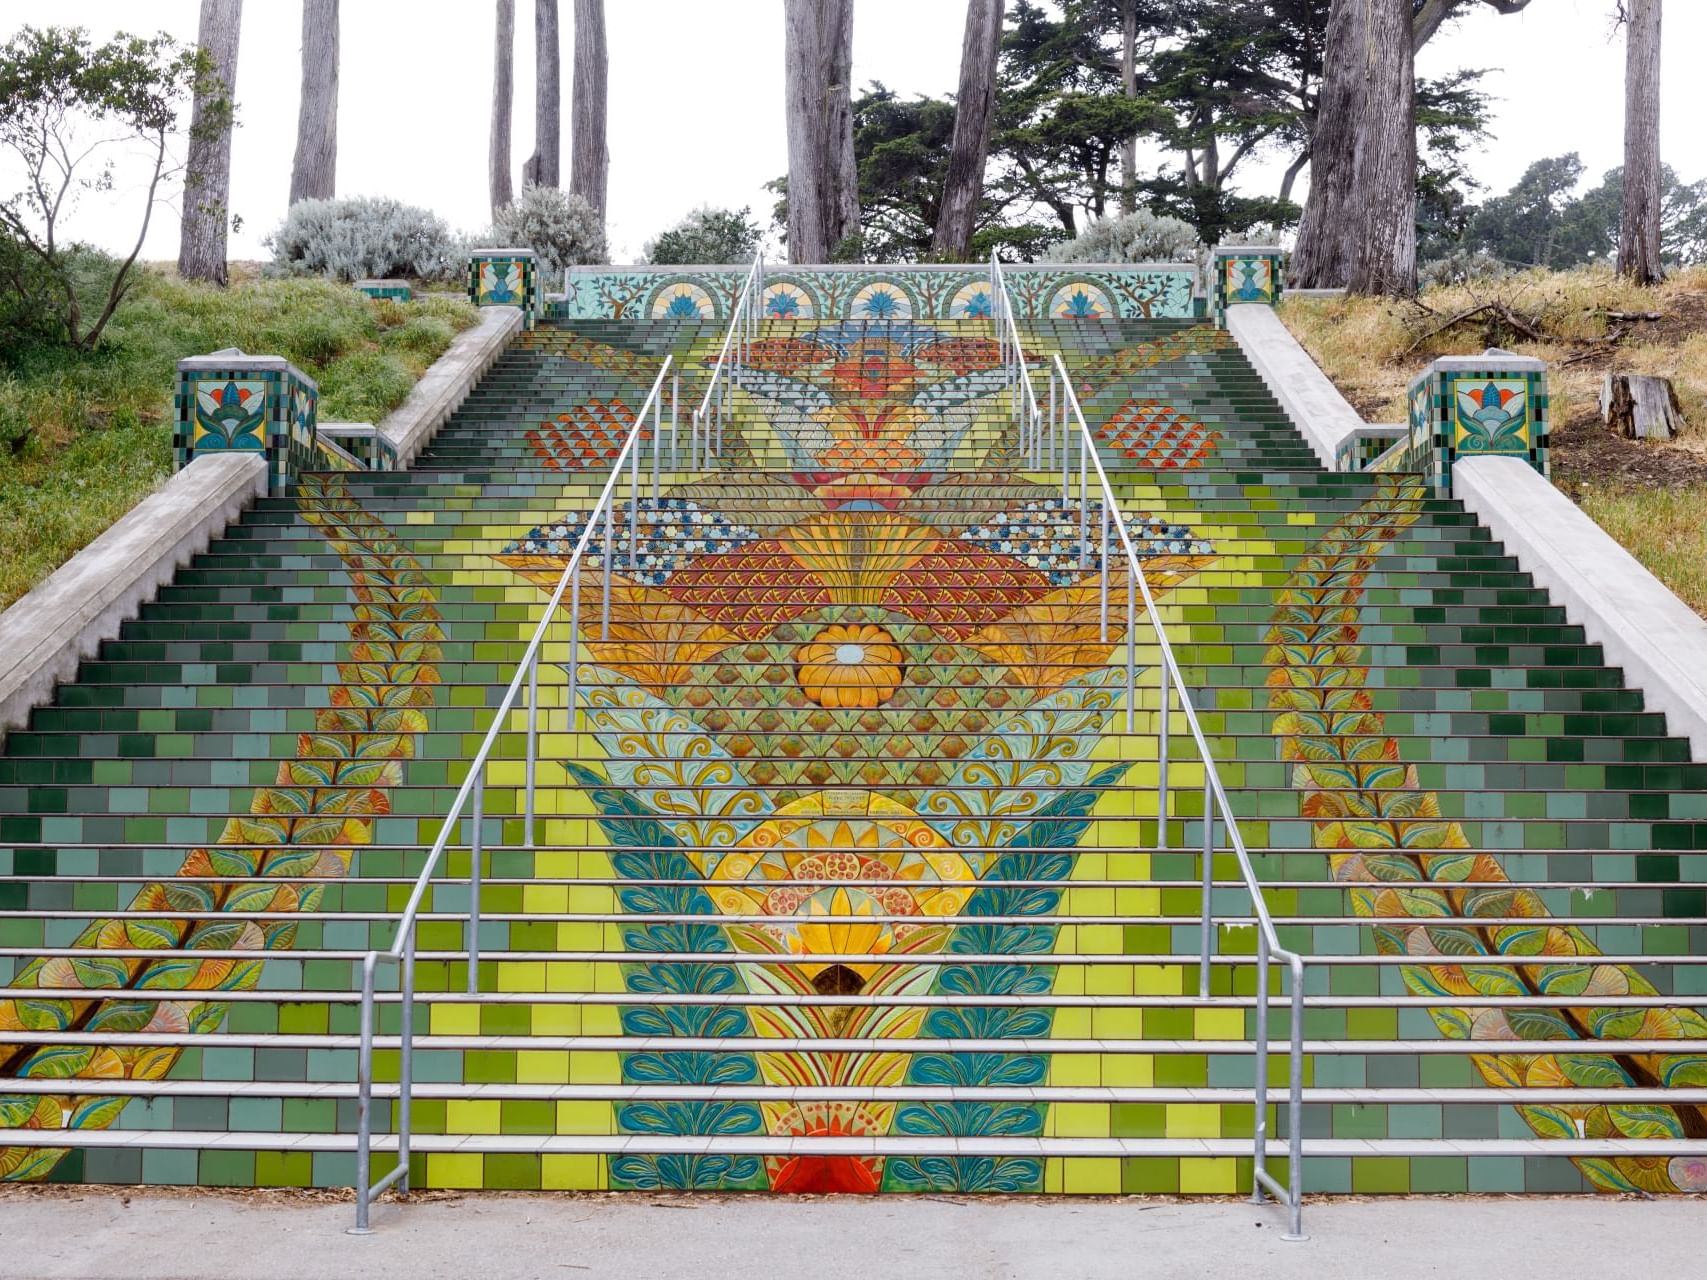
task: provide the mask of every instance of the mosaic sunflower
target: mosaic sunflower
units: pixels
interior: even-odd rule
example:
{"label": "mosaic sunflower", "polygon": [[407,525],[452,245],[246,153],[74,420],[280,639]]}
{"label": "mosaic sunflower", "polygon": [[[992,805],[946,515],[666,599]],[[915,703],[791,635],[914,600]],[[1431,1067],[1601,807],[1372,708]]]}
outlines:
{"label": "mosaic sunflower", "polygon": [[903,680],[901,647],[885,628],[873,624],[827,626],[795,652],[796,678],[800,687],[813,702],[828,709],[871,709],[882,705],[894,695]]}

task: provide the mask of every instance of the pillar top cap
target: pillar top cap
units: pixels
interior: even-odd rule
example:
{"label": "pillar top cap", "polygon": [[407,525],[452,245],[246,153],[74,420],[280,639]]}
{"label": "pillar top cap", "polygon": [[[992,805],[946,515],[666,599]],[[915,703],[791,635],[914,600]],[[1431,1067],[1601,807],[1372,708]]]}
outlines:
{"label": "pillar top cap", "polygon": [[180,373],[222,371],[237,373],[246,372],[287,372],[304,384],[317,391],[317,382],[282,356],[249,354],[236,347],[229,347],[204,355],[187,357],[179,360],[176,367]]}

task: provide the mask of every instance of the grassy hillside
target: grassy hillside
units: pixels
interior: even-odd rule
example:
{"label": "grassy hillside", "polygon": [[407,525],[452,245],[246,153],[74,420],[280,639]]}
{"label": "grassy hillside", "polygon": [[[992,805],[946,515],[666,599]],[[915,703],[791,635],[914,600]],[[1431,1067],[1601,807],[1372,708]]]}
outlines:
{"label": "grassy hillside", "polygon": [[312,280],[242,280],[223,290],[180,280],[167,271],[146,270],[116,314],[98,351],[86,353],[37,348],[0,372],[0,607],[8,604],[46,576],[167,478],[171,471],[172,393],[176,360],[226,347],[289,358],[320,383],[320,415],[327,419],[375,421],[400,404],[425,369],[476,316],[473,307],[456,295],[427,296],[406,306],[369,300],[347,286]]}
{"label": "grassy hillside", "polygon": [[[1372,299],[1287,299],[1279,310],[1288,327],[1364,416],[1375,423],[1404,421],[1406,384],[1437,356],[1476,354],[1493,345],[1550,362],[1554,482],[1694,608],[1707,615],[1707,266],[1679,272],[1657,289],[1643,290],[1619,281],[1608,269],[1530,272],[1495,281],[1426,289],[1415,303]],[[1607,431],[1599,420],[1598,396],[1605,373],[1614,371],[1668,376],[1676,386],[1690,429],[1670,443],[1628,441]]]}

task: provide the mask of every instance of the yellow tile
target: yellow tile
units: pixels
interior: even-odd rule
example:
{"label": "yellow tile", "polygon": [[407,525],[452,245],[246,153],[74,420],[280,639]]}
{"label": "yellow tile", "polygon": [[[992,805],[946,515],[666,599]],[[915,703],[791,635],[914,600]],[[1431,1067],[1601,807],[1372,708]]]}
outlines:
{"label": "yellow tile", "polygon": [[569,1083],[569,1055],[568,1051],[552,1051],[527,1050],[516,1053],[517,1083]]}
{"label": "yellow tile", "polygon": [[429,1017],[430,1033],[436,1035],[476,1035],[480,1033],[480,1010],[477,1004],[461,1004],[433,1003]]}
{"label": "yellow tile", "polygon": [[429,1153],[427,1157],[427,1185],[437,1188],[478,1189],[484,1186],[483,1159],[479,1154]]}
{"label": "yellow tile", "polygon": [[1142,1035],[1143,1010],[1134,1008],[1097,1008],[1092,1011],[1090,1036],[1101,1039],[1139,1039]]}
{"label": "yellow tile", "polygon": [[1092,1137],[1105,1138],[1109,1136],[1111,1125],[1109,1105],[1096,1103],[1055,1103],[1049,1109],[1055,1134],[1062,1137]]}
{"label": "yellow tile", "polygon": [[593,1154],[561,1155],[546,1154],[542,1158],[542,1190],[593,1191],[605,1189],[604,1158]]}
{"label": "yellow tile", "polygon": [[618,1007],[607,1005],[586,1005],[579,1008],[583,1035],[622,1035],[621,1013]]}
{"label": "yellow tile", "polygon": [[582,1033],[582,1007],[576,1004],[553,1004],[532,1005],[532,1028],[535,1035],[576,1035]]}
{"label": "yellow tile", "polygon": [[1119,1158],[1069,1158],[1065,1164],[1063,1190],[1069,1194],[1119,1194],[1121,1190],[1121,1170]]}
{"label": "yellow tile", "polygon": [[1182,992],[1183,969],[1176,965],[1147,965],[1134,967],[1133,972],[1134,995],[1176,995]]}
{"label": "yellow tile", "polygon": [[1181,1158],[1180,1163],[1180,1191],[1184,1194],[1235,1194],[1239,1192],[1236,1160],[1229,1158]]}
{"label": "yellow tile", "polygon": [[1154,1085],[1154,1059],[1153,1055],[1129,1054],[1107,1054],[1101,1056],[1099,1084],[1112,1087],[1147,1088]]}
{"label": "yellow tile", "polygon": [[1135,966],[1118,964],[1101,964],[1086,967],[1085,988],[1088,995],[1117,995],[1130,996],[1135,994]]}
{"label": "yellow tile", "polygon": [[1092,1034],[1092,1010],[1087,1007],[1063,1007],[1056,1011],[1052,1024],[1052,1035],[1057,1038],[1089,1038]]}
{"label": "yellow tile", "polygon": [[1237,1040],[1245,1038],[1245,1016],[1243,1010],[1235,1008],[1201,1008],[1194,1011],[1194,1035],[1196,1039],[1213,1040]]}
{"label": "yellow tile", "polygon": [[574,923],[561,923],[556,926],[556,948],[562,951],[597,951],[606,949],[602,926],[595,922],[578,922]]}
{"label": "yellow tile", "polygon": [[546,976],[546,991],[551,992],[585,992],[595,990],[595,967],[591,962],[580,961],[570,962],[550,962]]}
{"label": "yellow tile", "polygon": [[621,1081],[620,1057],[618,1053],[605,1051],[574,1052],[570,1060],[570,1083],[585,1084],[615,1084]]}
{"label": "yellow tile", "polygon": [[537,992],[544,987],[547,966],[542,962],[501,961],[498,965],[497,988],[499,992],[514,993]]}
{"label": "yellow tile", "polygon": [[1085,954],[1117,955],[1123,952],[1123,935],[1122,927],[1117,925],[1081,925],[1079,929],[1079,952]]}
{"label": "yellow tile", "polygon": [[530,884],[523,887],[523,912],[531,914],[551,914],[566,913],[572,910],[569,904],[571,893],[567,885]]}
{"label": "yellow tile", "polygon": [[1161,893],[1159,889],[1134,887],[1114,890],[1115,904],[1114,913],[1125,916],[1157,916],[1161,914]]}
{"label": "yellow tile", "polygon": [[1051,1056],[1049,1072],[1049,1083],[1062,1086],[1095,1086],[1101,1084],[1098,1055],[1085,1053],[1064,1053]]}
{"label": "yellow tile", "polygon": [[556,1110],[556,1127],[559,1134],[583,1136],[590,1135],[607,1135],[615,1132],[615,1108],[609,1101],[577,1100],[558,1102]]}
{"label": "yellow tile", "polygon": [[1167,1137],[1194,1138],[1221,1137],[1221,1108],[1215,1104],[1196,1104],[1172,1103],[1165,1106],[1164,1132]]}
{"label": "yellow tile", "polygon": [[467,1134],[496,1134],[501,1132],[501,1103],[497,1101],[455,1099],[447,1101],[446,1123],[448,1132]]}

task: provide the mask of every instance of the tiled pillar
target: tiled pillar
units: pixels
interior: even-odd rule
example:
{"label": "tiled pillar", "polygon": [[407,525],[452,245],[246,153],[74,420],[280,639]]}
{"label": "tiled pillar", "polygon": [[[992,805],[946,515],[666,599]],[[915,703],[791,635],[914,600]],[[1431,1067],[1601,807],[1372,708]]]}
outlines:
{"label": "tiled pillar", "polygon": [[1439,358],[1411,383],[1409,391],[1409,442],[1405,470],[1422,472],[1440,495],[1450,495],[1452,465],[1459,457],[1508,456],[1523,459],[1544,476],[1550,475],[1548,440],[1549,414],[1546,362],[1491,349],[1480,356]]}
{"label": "tiled pillar", "polygon": [[522,309],[524,328],[532,329],[540,309],[537,269],[533,250],[519,248],[484,248],[472,251],[469,270],[469,296],[476,306],[515,306]]}
{"label": "tiled pillar", "polygon": [[1219,323],[1229,305],[1252,304],[1274,306],[1282,296],[1286,254],[1276,246],[1221,245],[1214,248],[1208,292],[1212,314]]}
{"label": "tiled pillar", "polygon": [[213,353],[179,360],[175,397],[174,456],[178,469],[205,452],[251,451],[264,453],[268,460],[270,493],[281,493],[295,476],[316,468],[317,383],[288,361],[279,356],[249,355],[234,347]]}
{"label": "tiled pillar", "polygon": [[412,289],[406,280],[398,279],[364,279],[356,281],[354,287],[368,297],[378,299],[389,299],[403,304],[412,300]]}

